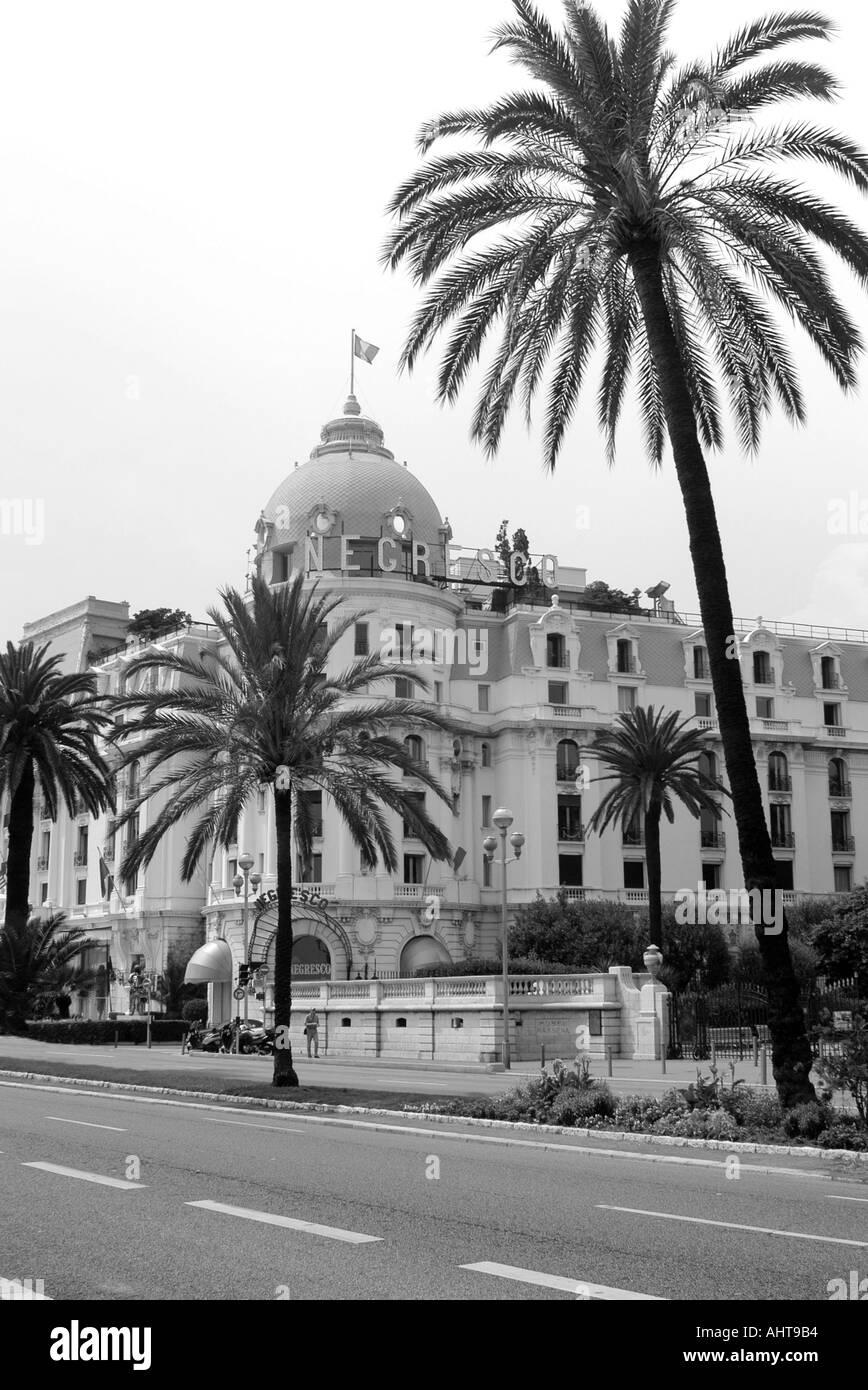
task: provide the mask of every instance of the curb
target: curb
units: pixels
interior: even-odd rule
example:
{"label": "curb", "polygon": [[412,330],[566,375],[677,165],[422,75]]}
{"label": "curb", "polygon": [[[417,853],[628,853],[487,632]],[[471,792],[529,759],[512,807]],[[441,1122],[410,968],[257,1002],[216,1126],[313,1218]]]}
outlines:
{"label": "curb", "polygon": [[234,1096],[164,1087],[0,1069],[0,1076],[113,1091],[138,1093],[281,1111],[371,1116],[447,1125],[455,1122],[473,1127],[495,1129],[540,1135],[559,1135],[667,1147],[690,1148],[731,1153],[751,1153],[825,1160],[845,1160],[855,1164],[868,1164],[868,1151],[742,1142],[549,1125],[452,1115],[428,1114],[423,1111],[401,1111],[315,1102],[295,1102],[243,1096]]}

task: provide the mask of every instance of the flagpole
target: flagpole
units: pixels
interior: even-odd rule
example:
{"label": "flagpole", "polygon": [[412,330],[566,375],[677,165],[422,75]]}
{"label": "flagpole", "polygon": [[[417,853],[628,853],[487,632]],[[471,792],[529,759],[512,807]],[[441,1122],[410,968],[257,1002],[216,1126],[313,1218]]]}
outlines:
{"label": "flagpole", "polygon": [[355,331],[353,327],[351,331],[351,350],[350,354],[351,362],[351,372],[350,395],[354,395],[354,370],[355,348]]}

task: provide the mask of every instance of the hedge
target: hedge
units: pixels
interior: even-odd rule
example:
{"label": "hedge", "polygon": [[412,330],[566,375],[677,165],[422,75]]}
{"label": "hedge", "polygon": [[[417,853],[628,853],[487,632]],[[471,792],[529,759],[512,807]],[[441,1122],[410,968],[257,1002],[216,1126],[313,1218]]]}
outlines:
{"label": "hedge", "polygon": [[[116,1033],[119,1042],[145,1044],[147,1036],[146,1019],[94,1020],[70,1019],[32,1020],[27,1023],[27,1035],[41,1041],[54,1043],[85,1044],[110,1044],[114,1042]],[[179,1042],[185,1035],[189,1025],[183,1020],[175,1019],[153,1018],[151,1029],[152,1042]]]}

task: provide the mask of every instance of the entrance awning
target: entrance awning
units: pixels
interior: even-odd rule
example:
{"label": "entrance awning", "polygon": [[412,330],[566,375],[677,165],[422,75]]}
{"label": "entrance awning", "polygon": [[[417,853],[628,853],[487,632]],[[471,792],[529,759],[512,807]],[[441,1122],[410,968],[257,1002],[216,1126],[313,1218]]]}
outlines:
{"label": "entrance awning", "polygon": [[233,959],[231,949],[225,940],[220,939],[211,942],[200,948],[193,954],[187,965],[184,979],[184,983],[221,983],[230,982],[233,978]]}

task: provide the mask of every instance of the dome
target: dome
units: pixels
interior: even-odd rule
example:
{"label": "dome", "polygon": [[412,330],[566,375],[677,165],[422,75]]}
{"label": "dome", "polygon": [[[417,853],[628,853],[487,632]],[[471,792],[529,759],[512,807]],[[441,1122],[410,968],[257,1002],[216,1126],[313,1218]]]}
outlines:
{"label": "dome", "polygon": [[354,395],[349,396],[342,415],[330,421],[321,431],[321,443],[313,449],[309,460],[295,469],[274,492],[259,519],[266,550],[284,551],[304,543],[308,536],[331,538],[347,535],[378,541],[381,536],[428,545],[432,559],[441,552],[443,521],[439,509],[423,484],[385,448],[383,430],[374,420],[364,416]]}

